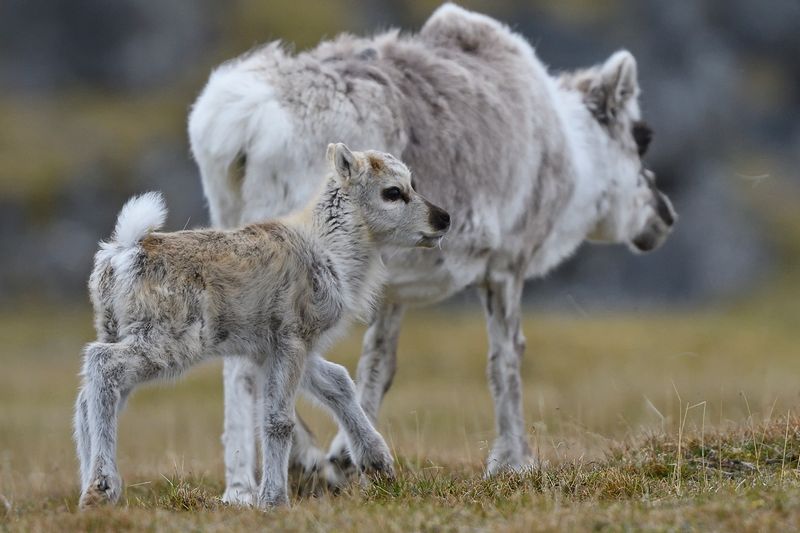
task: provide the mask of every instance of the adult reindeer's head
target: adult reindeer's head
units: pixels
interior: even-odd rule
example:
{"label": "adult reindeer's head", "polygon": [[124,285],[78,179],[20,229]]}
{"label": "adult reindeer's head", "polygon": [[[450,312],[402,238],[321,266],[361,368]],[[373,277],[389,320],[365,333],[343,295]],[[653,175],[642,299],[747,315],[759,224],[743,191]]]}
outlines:
{"label": "adult reindeer's head", "polygon": [[564,75],[561,79],[562,86],[580,92],[585,105],[596,123],[590,130],[597,133],[589,136],[599,157],[592,162],[598,175],[602,174],[608,182],[607,192],[600,207],[600,220],[589,238],[598,241],[627,243],[634,251],[643,252],[654,250],[664,242],[677,218],[668,197],[656,187],[655,174],[644,166],[642,158],[646,153],[652,138],[652,131],[642,119],[638,102],[639,90],[636,61],[630,52],[622,50],[615,53],[602,65]]}

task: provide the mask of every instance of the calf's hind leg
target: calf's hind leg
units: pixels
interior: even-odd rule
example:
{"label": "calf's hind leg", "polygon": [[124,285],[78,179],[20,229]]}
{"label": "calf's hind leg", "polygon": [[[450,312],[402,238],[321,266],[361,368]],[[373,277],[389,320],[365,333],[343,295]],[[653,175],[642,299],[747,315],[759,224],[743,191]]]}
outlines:
{"label": "calf's hind leg", "polygon": [[86,389],[84,385],[80,390],[76,401],[74,417],[74,435],[79,462],[81,482],[81,488],[86,487],[89,482],[91,455],[91,440],[88,417],[88,402],[86,396]]}
{"label": "calf's hind leg", "polygon": [[189,352],[186,346],[166,340],[150,338],[147,342],[139,338],[130,338],[125,341],[116,343],[92,342],[84,349],[83,384],[78,396],[75,418],[79,461],[81,462],[82,492],[79,504],[82,509],[106,503],[115,503],[122,493],[122,481],[117,470],[116,453],[118,417],[130,392],[139,384],[163,376],[165,372],[174,375],[175,369],[170,354],[183,353],[182,359],[187,359]]}
{"label": "calf's hind leg", "polygon": [[84,508],[117,501],[121,495],[122,483],[116,464],[116,448],[118,415],[130,390],[143,379],[141,370],[136,363],[136,356],[139,348],[132,344],[94,342],[85,348],[83,374],[84,382],[77,401],[75,417],[76,441],[81,469],[82,492],[79,507]]}

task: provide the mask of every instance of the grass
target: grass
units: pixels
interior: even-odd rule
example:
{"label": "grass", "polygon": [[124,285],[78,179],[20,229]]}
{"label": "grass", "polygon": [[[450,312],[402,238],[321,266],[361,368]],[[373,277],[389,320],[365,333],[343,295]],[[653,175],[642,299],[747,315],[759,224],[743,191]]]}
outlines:
{"label": "grass", "polygon": [[800,440],[795,419],[788,422],[795,429],[785,434],[783,420],[759,427],[758,447],[751,447],[749,431],[732,431],[708,435],[715,444],[705,449],[698,439],[689,439],[683,448],[682,491],[676,489],[676,442],[662,436],[614,447],[601,462],[568,461],[522,475],[502,475],[487,481],[475,465],[446,465],[419,469],[402,461],[396,481],[382,481],[363,489],[355,487],[338,496],[298,501],[292,509],[267,513],[224,506],[217,497],[222,484],[199,477],[179,473],[128,486],[123,506],[84,513],[74,512],[74,491],[61,489],[42,500],[9,507],[6,526],[21,530],[171,530],[250,529],[267,527],[290,530],[361,530],[412,531],[499,529],[512,531],[664,529],[731,530],[795,530],[800,522],[800,477],[797,470],[797,456],[788,457],[780,451],[785,447],[796,450]]}
{"label": "grass", "polygon": [[[117,177],[129,175],[137,157],[159,142],[170,141],[181,143],[186,110],[184,101],[171,92],[131,96],[98,95],[77,89],[47,100],[0,98],[0,158],[4,171],[0,177],[0,196],[11,199],[40,202],[59,190],[61,185],[93,171],[114,172]],[[180,95],[182,87],[172,92]]]}
{"label": "grass", "polygon": [[[88,309],[60,310],[20,309],[0,315],[4,370],[0,385],[0,530],[248,530],[258,527],[294,530],[474,530],[657,529],[738,530],[795,529],[800,521],[800,425],[797,418],[799,361],[797,335],[800,315],[790,312],[797,295],[786,287],[716,311],[635,316],[556,316],[528,313],[524,324],[529,348],[524,366],[525,406],[532,445],[548,463],[539,471],[484,480],[481,467],[494,434],[491,402],[485,382],[485,332],[478,310],[411,313],[401,338],[399,375],[382,411],[381,429],[398,457],[398,479],[319,498],[296,498],[291,509],[267,513],[226,507],[218,498],[224,486],[220,433],[223,418],[219,363],[198,368],[177,384],[146,388],[133,397],[121,421],[119,459],[127,487],[120,507],[77,513],[78,486],[70,426],[81,344],[92,337]],[[362,329],[355,330],[329,354],[354,369]],[[325,443],[335,431],[327,416],[304,404],[300,410]]]}

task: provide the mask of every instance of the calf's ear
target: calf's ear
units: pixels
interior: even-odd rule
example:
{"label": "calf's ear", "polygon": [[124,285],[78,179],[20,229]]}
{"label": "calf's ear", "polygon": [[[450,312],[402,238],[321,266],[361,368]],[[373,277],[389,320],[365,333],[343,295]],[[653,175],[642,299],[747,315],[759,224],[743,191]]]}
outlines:
{"label": "calf's ear", "polygon": [[333,143],[328,145],[327,152],[327,158],[335,173],[335,175],[340,184],[347,185],[358,175],[358,162],[355,156],[344,143]]}

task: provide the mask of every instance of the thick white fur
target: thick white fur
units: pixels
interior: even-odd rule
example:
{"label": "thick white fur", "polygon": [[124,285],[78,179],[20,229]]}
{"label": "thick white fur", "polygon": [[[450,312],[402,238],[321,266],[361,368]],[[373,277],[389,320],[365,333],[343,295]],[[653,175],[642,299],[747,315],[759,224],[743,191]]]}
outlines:
{"label": "thick white fur", "polygon": [[[319,196],[302,214],[281,220],[264,221],[235,230],[196,230],[149,233],[162,222],[166,213],[161,195],[149,193],[129,201],[120,213],[114,238],[97,253],[89,285],[98,339],[84,347],[83,382],[76,404],[74,423],[82,486],[81,508],[117,501],[123,488],[116,462],[117,419],[128,395],[143,382],[177,377],[194,365],[215,356],[243,357],[259,370],[252,380],[241,384],[261,399],[260,424],[263,475],[257,494],[251,478],[235,479],[244,486],[237,496],[266,507],[288,504],[287,472],[295,423],[294,406],[297,390],[302,388],[332,413],[347,434],[348,448],[362,471],[393,475],[391,453],[357,401],[355,386],[344,367],[328,362],[321,355],[352,320],[363,319],[373,306],[383,283],[382,249],[436,245],[449,227],[449,215],[412,190],[408,168],[391,155],[374,151],[353,153],[342,143],[327,148],[331,171]],[[404,199],[386,200],[385,190],[404,191]]]}
{"label": "thick white fur", "polygon": [[128,200],[119,213],[112,239],[114,243],[123,248],[128,248],[134,246],[148,233],[161,228],[166,220],[167,210],[163,197],[160,192],[148,192],[132,198]]}
{"label": "thick white fur", "polygon": [[[365,335],[357,382],[361,404],[373,421],[396,369],[395,350],[405,307],[434,303],[470,286],[477,287],[485,307],[490,340],[488,374],[495,407],[498,435],[488,458],[488,472],[526,468],[535,461],[527,442],[521,399],[520,363],[525,345],[520,325],[520,300],[524,279],[546,275],[588,240],[632,245],[644,233],[655,247],[665,239],[670,225],[659,218],[657,204],[671,211],[667,200],[647,179],[631,129],[640,118],[636,61],[628,51],[617,52],[599,66],[552,76],[526,40],[498,21],[448,3],[436,10],[417,35],[400,35],[395,30],[368,39],[344,35],[294,57],[274,42],[217,68],[192,109],[188,130],[215,225],[227,226],[298,209],[315,188],[322,160],[313,154],[332,139],[400,154],[414,171],[418,189],[453,213],[453,227],[440,251],[401,251],[383,255],[388,271],[386,298]],[[226,371],[226,460],[231,478],[252,476],[256,459],[249,452],[247,422],[253,418],[254,406],[235,390],[252,369],[245,365]],[[330,459],[346,463],[346,439],[341,433],[331,446]],[[232,176],[231,167],[244,153],[247,162],[241,173]],[[295,436],[297,442],[310,443],[308,435]]]}

